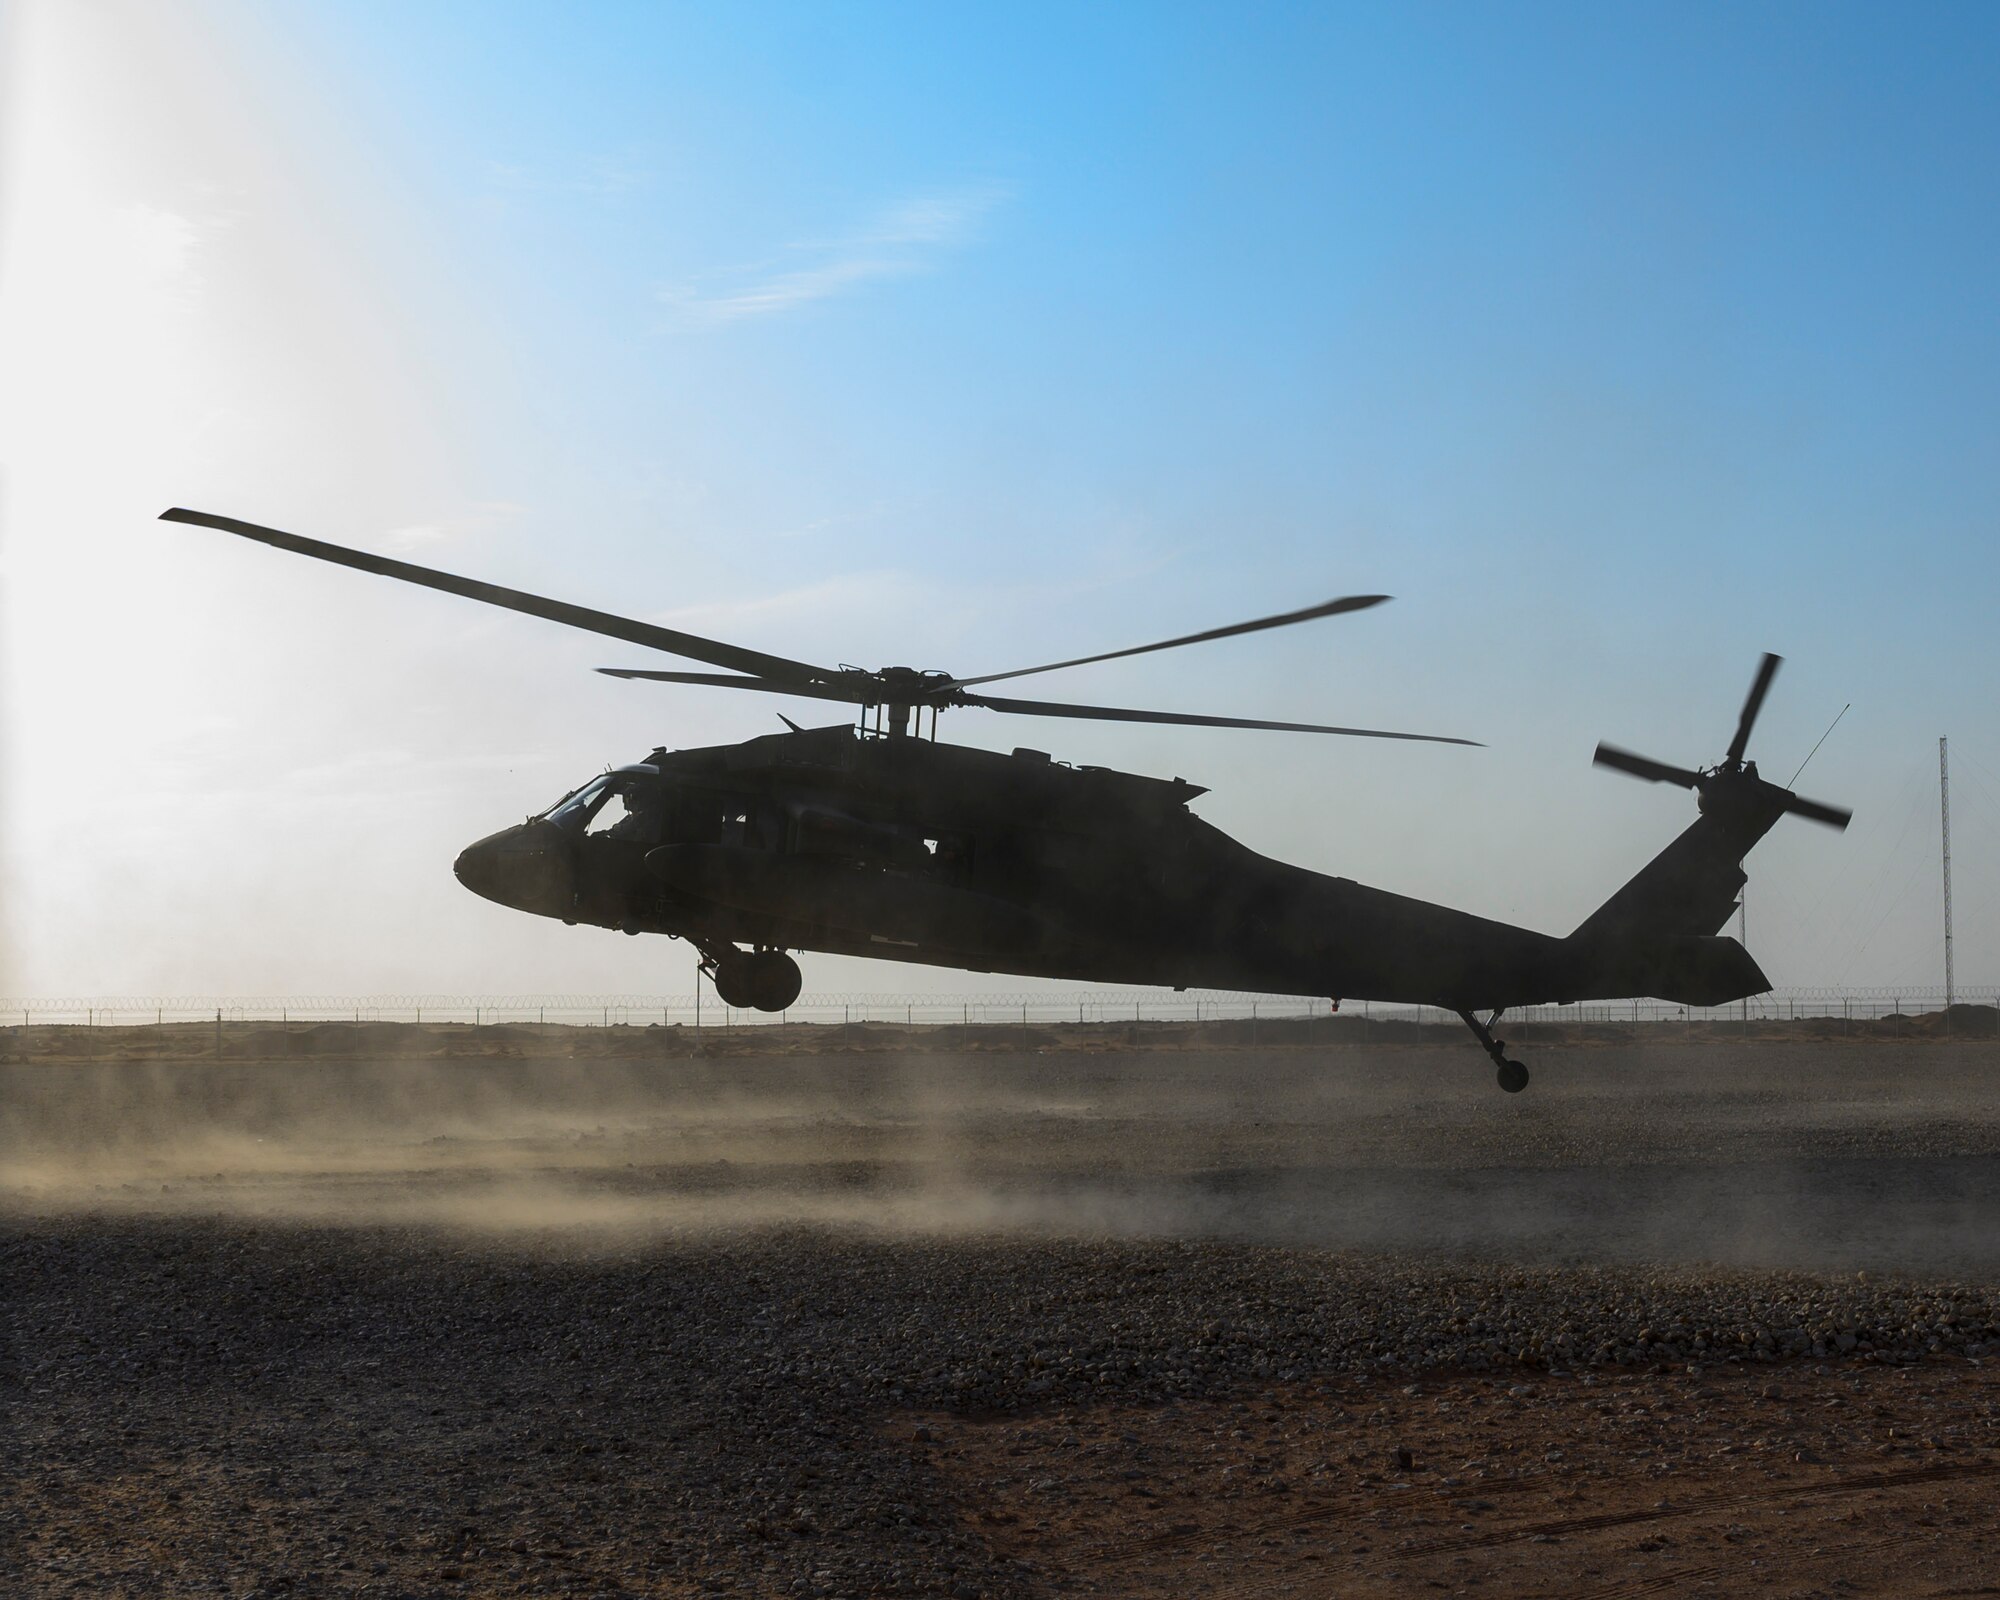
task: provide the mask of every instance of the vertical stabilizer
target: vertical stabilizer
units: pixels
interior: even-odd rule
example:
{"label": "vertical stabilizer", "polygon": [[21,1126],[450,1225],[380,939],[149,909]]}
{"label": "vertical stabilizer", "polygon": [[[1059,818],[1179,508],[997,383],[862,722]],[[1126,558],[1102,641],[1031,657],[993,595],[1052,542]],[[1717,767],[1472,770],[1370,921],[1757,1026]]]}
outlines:
{"label": "vertical stabilizer", "polygon": [[1702,815],[1578,927],[1567,941],[1581,995],[1652,995],[1686,1004],[1715,1005],[1769,989],[1768,980],[1738,941],[1719,936],[1747,879],[1741,861],[1782,815],[1794,814],[1844,829],[1851,815],[1846,810],[1803,799],[1787,789],[1762,779],[1745,754],[1749,736],[1782,658],[1766,653],[1741,712],[1727,754],[1717,766],[1700,770],[1675,767],[1601,743],[1594,761],[1647,781],[1672,783],[1695,790]]}

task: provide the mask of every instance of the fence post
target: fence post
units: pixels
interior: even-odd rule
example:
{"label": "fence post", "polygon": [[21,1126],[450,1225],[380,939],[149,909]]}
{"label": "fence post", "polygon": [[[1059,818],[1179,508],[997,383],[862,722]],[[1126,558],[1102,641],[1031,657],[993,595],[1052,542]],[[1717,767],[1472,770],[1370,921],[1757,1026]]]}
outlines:
{"label": "fence post", "polygon": [[214,1051],[215,1059],[219,1061],[222,1055],[222,1017],[221,1010],[218,1006],[215,1016],[215,1047]]}

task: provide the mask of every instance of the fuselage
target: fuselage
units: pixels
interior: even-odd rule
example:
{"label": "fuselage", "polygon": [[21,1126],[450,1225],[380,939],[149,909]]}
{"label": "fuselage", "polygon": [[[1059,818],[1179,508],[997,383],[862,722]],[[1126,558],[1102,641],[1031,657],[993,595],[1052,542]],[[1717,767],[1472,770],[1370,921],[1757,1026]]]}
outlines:
{"label": "fuselage", "polygon": [[466,886],[505,905],[570,922],[726,944],[845,954],[1040,977],[1471,1006],[1563,999],[1563,940],[1262,857],[1190,812],[1199,786],[1053,762],[1040,752],[996,753],[908,738],[860,738],[842,727],[768,736],[729,746],[668,753],[603,775],[538,816],[468,847],[456,868]]}

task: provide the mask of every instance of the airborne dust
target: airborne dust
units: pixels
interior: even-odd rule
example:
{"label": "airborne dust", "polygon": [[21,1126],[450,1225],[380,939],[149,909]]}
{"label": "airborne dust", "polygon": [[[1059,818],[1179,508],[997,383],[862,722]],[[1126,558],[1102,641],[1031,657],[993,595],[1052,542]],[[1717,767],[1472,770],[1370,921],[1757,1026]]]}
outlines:
{"label": "airborne dust", "polygon": [[1620,1258],[1851,1270],[1992,1271],[2000,1267],[2000,1052],[1993,1043],[1758,1043],[1541,1050],[1526,1095],[1499,1095],[1474,1050],[1440,1046],[1319,1050],[943,1050],[700,1056],[678,1031],[637,1032],[608,1055],[587,1031],[488,1028],[470,1057],[467,1031],[384,1028],[355,1056],[356,1034],[323,1027],[290,1059],[32,1060],[0,1067],[9,1114],[0,1137],[0,1203],[19,1213],[149,1213],[423,1225],[563,1251],[773,1223],[823,1224],[888,1234],[1231,1239],[1250,1243],[1434,1250],[1538,1261]]}

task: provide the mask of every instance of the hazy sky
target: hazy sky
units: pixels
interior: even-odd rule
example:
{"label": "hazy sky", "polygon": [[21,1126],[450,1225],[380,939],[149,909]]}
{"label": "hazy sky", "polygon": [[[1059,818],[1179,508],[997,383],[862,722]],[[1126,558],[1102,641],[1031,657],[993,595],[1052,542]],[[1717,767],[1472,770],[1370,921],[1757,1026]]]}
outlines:
{"label": "hazy sky", "polygon": [[[1950,734],[1961,986],[2000,986],[2000,565],[1999,16],[1990,6],[262,5],[54,0],[0,11],[0,422],[6,967],[0,989],[25,994],[686,991],[688,947],[524,918],[468,895],[449,872],[457,848],[654,745],[716,744],[832,713],[591,675],[666,658],[152,519],[173,503],[239,515],[813,660],[989,672],[1373,590],[1398,599],[1365,615],[1040,679],[1047,697],[1415,729],[1484,739],[1489,750],[956,715],[951,737],[1209,784],[1200,813],[1269,854],[1555,932],[1567,931],[1693,816],[1692,796],[1590,769],[1600,736],[1676,763],[1719,759],[1761,650],[1789,657],[1750,752],[1783,782],[1845,702],[1854,706],[1798,787],[1858,811],[1847,834],[1788,821],[1750,857],[1750,946],[1780,986],[1941,983],[1936,738]],[[974,987],[968,976],[809,956],[808,991]]]}

